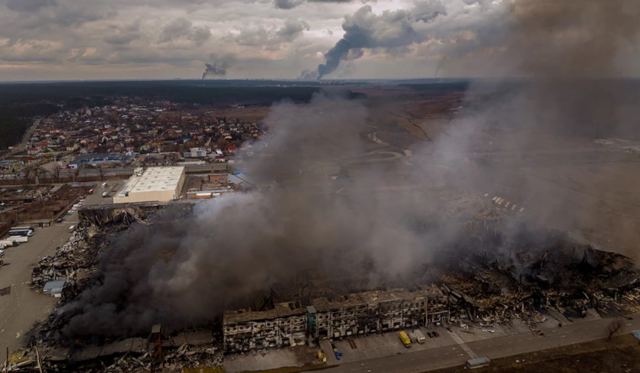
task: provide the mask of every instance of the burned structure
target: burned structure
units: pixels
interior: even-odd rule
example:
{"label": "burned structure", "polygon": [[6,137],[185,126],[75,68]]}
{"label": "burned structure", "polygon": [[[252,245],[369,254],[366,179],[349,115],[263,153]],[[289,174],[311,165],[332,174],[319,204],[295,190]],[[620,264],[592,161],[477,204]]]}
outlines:
{"label": "burned structure", "polygon": [[[96,362],[113,359],[115,371],[125,363],[148,368],[155,364],[194,365],[193,355],[219,365],[222,353],[231,354],[263,349],[316,344],[320,341],[356,337],[396,330],[439,325],[501,325],[520,319],[534,331],[544,315],[559,314],[571,319],[584,317],[589,309],[603,316],[618,316],[640,310],[640,275],[630,259],[618,254],[602,251],[561,234],[535,232],[511,237],[508,243],[496,230],[484,225],[470,225],[469,240],[458,244],[465,256],[452,250],[419,270],[432,275],[427,279],[412,272],[410,277],[417,281],[400,288],[380,286],[373,290],[328,286],[324,279],[313,279],[308,286],[317,290],[308,297],[296,297],[300,289],[272,293],[272,302],[264,302],[259,308],[249,299],[235,311],[232,303],[219,310],[209,309],[211,322],[184,328],[169,325],[163,338],[141,342],[149,331],[115,330],[116,334],[87,339],[77,335],[71,340],[67,335],[69,321],[77,314],[69,306],[88,288],[106,279],[100,277],[100,258],[111,249],[109,239],[126,229],[151,227],[165,219],[176,219],[176,214],[163,215],[167,205],[149,204],[135,206],[121,205],[80,210],[81,222],[70,241],[52,257],[46,257],[34,268],[32,282],[38,288],[51,279],[67,279],[59,310],[33,335],[48,364],[73,368],[90,366]],[[211,336],[205,344],[183,346],[175,341],[187,329]],[[278,290],[299,286],[298,282],[279,283]],[[190,215],[193,206],[180,204],[181,214]],[[171,253],[163,250],[152,255],[161,259]],[[482,248],[470,253],[468,244]],[[165,355],[153,353],[161,345]],[[129,357],[123,360],[118,358],[124,354]]]}
{"label": "burned structure", "polygon": [[225,352],[230,353],[266,348],[293,346],[305,343],[314,343],[321,339],[337,339],[345,337],[358,336],[406,328],[430,325],[449,321],[449,312],[444,294],[437,286],[431,286],[414,292],[403,289],[371,291],[349,294],[331,299],[325,297],[314,299],[309,306],[303,307],[295,303],[281,303],[271,310],[254,312],[250,311],[229,311],[224,313],[223,326]]}

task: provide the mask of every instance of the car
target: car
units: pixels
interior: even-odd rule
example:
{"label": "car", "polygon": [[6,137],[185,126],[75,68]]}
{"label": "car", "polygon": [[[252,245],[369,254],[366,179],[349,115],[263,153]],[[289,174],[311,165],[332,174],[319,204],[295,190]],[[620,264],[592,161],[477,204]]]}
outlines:
{"label": "car", "polygon": [[63,222],[64,218],[63,220],[63,217],[60,217],[55,220],[58,224],[59,223]]}

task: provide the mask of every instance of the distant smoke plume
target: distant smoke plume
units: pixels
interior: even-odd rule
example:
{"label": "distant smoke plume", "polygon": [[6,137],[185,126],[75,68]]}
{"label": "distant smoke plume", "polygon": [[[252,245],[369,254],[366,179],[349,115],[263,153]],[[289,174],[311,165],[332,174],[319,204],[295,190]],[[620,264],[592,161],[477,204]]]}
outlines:
{"label": "distant smoke plume", "polygon": [[202,75],[202,80],[206,79],[209,76],[222,76],[226,75],[227,71],[231,64],[233,60],[233,58],[229,56],[221,57],[217,57],[213,55],[209,59],[214,62],[205,63],[205,69]]}
{"label": "distant smoke plume", "polygon": [[[388,49],[401,48],[420,41],[424,38],[414,28],[414,24],[418,22],[429,22],[439,16],[446,14],[446,7],[438,0],[416,1],[414,8],[408,10],[386,11],[379,15],[374,14],[371,6],[363,6],[355,14],[346,17],[342,26],[345,32],[344,36],[325,55],[325,62],[318,66],[316,77],[320,79],[336,70],[340,63],[355,53],[359,57],[364,49],[373,49],[377,48]],[[305,74],[308,78],[311,74]]]}

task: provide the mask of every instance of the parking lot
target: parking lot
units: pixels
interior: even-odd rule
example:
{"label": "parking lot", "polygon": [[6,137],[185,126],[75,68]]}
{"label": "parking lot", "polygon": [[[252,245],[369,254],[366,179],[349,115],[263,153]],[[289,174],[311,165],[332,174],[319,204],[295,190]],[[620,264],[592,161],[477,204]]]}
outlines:
{"label": "parking lot", "polygon": [[[70,228],[78,223],[77,209],[88,202],[84,201],[74,207],[58,221],[47,227],[40,228],[36,226],[34,233],[27,242],[14,247],[6,248],[3,258],[4,265],[0,266],[0,289],[9,288],[8,293],[0,296],[0,348],[3,352],[7,347],[11,351],[20,347],[25,341],[25,336],[37,321],[46,319],[56,303],[56,299],[50,296],[42,294],[38,289],[31,289],[30,284],[32,267],[43,257],[54,254],[57,247],[62,246],[69,238],[71,234]],[[97,188],[87,200],[94,199],[98,192]],[[101,198],[98,193],[97,198]]]}
{"label": "parking lot", "polygon": [[[342,354],[340,361],[345,363],[382,357],[386,356],[418,351],[455,344],[455,342],[444,328],[419,328],[427,338],[422,344],[413,341],[410,348],[406,348],[401,342],[398,335],[398,331],[337,341],[333,343]],[[438,337],[427,337],[427,331],[437,331]],[[410,333],[411,329],[405,330]]]}
{"label": "parking lot", "polygon": [[121,189],[126,180],[110,180],[108,181],[95,183],[94,193],[88,195],[84,202],[84,206],[109,204],[113,203],[113,198],[117,191]]}

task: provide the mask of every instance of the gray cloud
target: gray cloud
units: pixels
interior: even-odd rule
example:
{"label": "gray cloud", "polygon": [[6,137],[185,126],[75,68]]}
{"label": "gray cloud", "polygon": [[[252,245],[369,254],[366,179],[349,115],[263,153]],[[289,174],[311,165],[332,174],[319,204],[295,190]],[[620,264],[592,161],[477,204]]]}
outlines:
{"label": "gray cloud", "polygon": [[206,41],[211,37],[211,33],[209,29],[205,27],[193,26],[192,22],[185,18],[177,18],[164,26],[159,38],[159,42],[166,43],[180,39],[184,39],[192,41],[197,45],[200,45]]}
{"label": "gray cloud", "polygon": [[305,30],[309,30],[309,26],[306,22],[299,20],[286,20],[284,26],[279,29],[275,33],[278,40],[286,42],[290,42],[294,40],[302,34]]}
{"label": "gray cloud", "polygon": [[283,9],[291,9],[300,5],[305,1],[303,0],[274,0],[274,5],[276,8]]}
{"label": "gray cloud", "polygon": [[140,29],[140,22],[135,22],[135,23],[121,27],[114,25],[108,28],[108,32],[105,36],[103,40],[107,43],[119,46],[127,45],[143,36]]}
{"label": "gray cloud", "polygon": [[9,9],[14,11],[21,12],[33,12],[45,7],[57,5],[55,0],[7,0],[6,5]]}
{"label": "gray cloud", "polygon": [[440,0],[426,0],[422,1],[417,1],[414,8],[411,12],[411,17],[417,21],[425,22],[429,22],[441,15],[446,15],[447,13],[446,7],[444,5]]}
{"label": "gray cloud", "polygon": [[278,48],[281,44],[291,42],[303,34],[304,31],[309,30],[309,24],[304,21],[300,20],[287,19],[281,27],[268,29],[264,27],[246,28],[232,38],[240,45],[263,47],[269,49]]}
{"label": "gray cloud", "polygon": [[[348,3],[354,0],[273,0],[274,6],[279,9],[285,9],[285,10],[294,8],[300,6],[306,2],[315,3]],[[362,4],[369,0],[361,0]]]}

